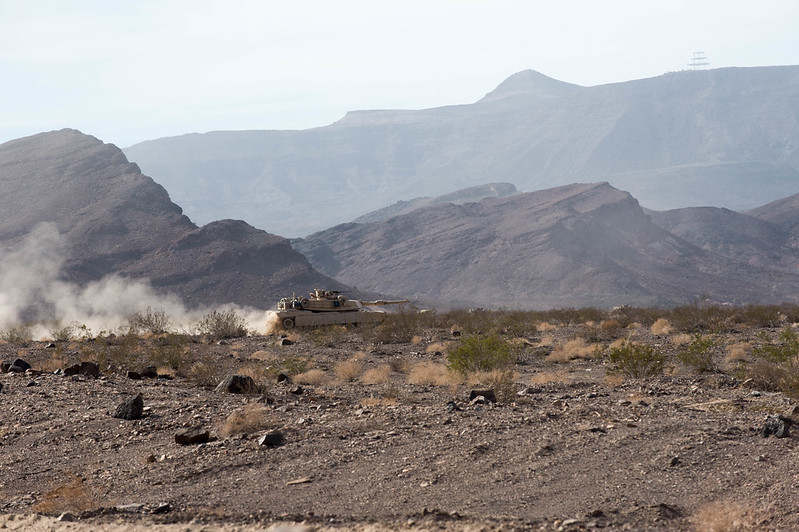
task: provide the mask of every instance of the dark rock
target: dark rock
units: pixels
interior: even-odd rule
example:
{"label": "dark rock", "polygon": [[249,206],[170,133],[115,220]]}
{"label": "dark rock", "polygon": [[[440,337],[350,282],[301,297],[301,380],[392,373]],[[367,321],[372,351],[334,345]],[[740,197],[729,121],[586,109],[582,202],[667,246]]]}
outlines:
{"label": "dark rock", "polygon": [[278,341],[278,345],[284,346],[293,345],[294,345],[294,342],[291,340],[287,338],[282,338]]}
{"label": "dark rock", "polygon": [[142,378],[158,378],[159,376],[157,372],[157,368],[154,366],[148,366],[138,372],[141,374]]}
{"label": "dark rock", "polygon": [[126,374],[127,378],[134,380],[140,380],[142,377],[142,375],[136,371],[128,370]]}
{"label": "dark rock", "polygon": [[214,391],[222,393],[245,394],[251,394],[258,393],[259,389],[252,377],[240,375],[229,375],[219,383],[219,384]]}
{"label": "dark rock", "polygon": [[45,344],[45,349],[51,349],[56,348],[56,344],[51,342],[46,345]]}
{"label": "dark rock", "polygon": [[210,440],[210,431],[198,427],[180,430],[175,435],[175,442],[182,445],[199,444],[207,442]]}
{"label": "dark rock", "polygon": [[73,522],[77,520],[77,517],[73,514],[69,512],[63,512],[57,519],[57,521],[62,522]]}
{"label": "dark rock", "polygon": [[283,444],[285,440],[282,432],[276,430],[267,433],[260,437],[258,441],[258,446],[275,447],[279,446]]}
{"label": "dark rock", "polygon": [[113,417],[123,419],[130,420],[141,419],[143,412],[143,402],[142,395],[138,393],[138,395],[125,401],[118,405],[113,416]]}
{"label": "dark rock", "polygon": [[22,359],[18,358],[13,362],[12,367],[16,366],[22,368],[22,372],[23,372],[31,368],[31,365]]}
{"label": "dark rock", "polygon": [[762,437],[767,437],[772,435],[778,438],[784,438],[789,436],[789,430],[792,423],[791,419],[781,415],[777,416],[768,416],[761,430]]}
{"label": "dark rock", "polygon": [[283,382],[290,383],[292,382],[291,378],[287,375],[283,373],[279,373],[277,376],[277,382],[279,383]]}
{"label": "dark rock", "polygon": [[84,361],[64,369],[64,375],[66,376],[81,375],[90,376],[97,379],[100,375],[99,365],[93,362],[88,361]]}
{"label": "dark rock", "polygon": [[3,389],[3,385],[1,382],[0,384],[0,391],[1,393]]}
{"label": "dark rock", "polygon": [[484,389],[482,390],[476,389],[471,391],[470,392],[469,399],[471,403],[476,397],[481,396],[488,402],[496,403],[497,401],[494,389]]}
{"label": "dark rock", "polygon": [[301,386],[293,386],[289,391],[289,393],[296,395],[301,395],[305,392]]}
{"label": "dark rock", "polygon": [[9,370],[12,364],[9,362],[5,360],[3,360],[0,364],[0,373],[5,373],[9,372]]}
{"label": "dark rock", "polygon": [[460,411],[462,410],[457,404],[455,401],[449,401],[446,406],[447,412]]}
{"label": "dark rock", "polygon": [[29,381],[26,385],[26,387],[33,387],[38,385],[39,384],[35,381]]}

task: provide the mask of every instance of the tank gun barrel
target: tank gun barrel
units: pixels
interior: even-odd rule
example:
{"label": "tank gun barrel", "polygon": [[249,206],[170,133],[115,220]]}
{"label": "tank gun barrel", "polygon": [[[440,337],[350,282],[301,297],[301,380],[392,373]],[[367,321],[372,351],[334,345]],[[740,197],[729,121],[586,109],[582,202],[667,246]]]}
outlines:
{"label": "tank gun barrel", "polygon": [[362,301],[362,304],[368,306],[374,306],[389,305],[409,303],[409,300],[405,299],[400,300],[382,300],[366,301]]}

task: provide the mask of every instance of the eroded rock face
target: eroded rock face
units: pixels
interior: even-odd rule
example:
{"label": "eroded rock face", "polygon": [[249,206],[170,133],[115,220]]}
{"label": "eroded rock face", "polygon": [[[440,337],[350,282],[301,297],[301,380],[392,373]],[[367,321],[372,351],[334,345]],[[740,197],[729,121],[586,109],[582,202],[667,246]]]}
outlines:
{"label": "eroded rock face", "polygon": [[11,248],[22,243],[43,222],[47,222],[47,244],[41,251],[63,279],[80,284],[98,280],[110,274],[149,280],[159,292],[178,294],[190,307],[230,302],[265,308],[287,293],[304,292],[311,286],[324,286],[339,290],[347,287],[316,272],[304,257],[293,250],[286,239],[255,228],[242,221],[225,220],[198,227],[170,199],[164,188],[142,173],[117,147],[75,130],[67,129],[27,137],[0,144],[0,242]]}

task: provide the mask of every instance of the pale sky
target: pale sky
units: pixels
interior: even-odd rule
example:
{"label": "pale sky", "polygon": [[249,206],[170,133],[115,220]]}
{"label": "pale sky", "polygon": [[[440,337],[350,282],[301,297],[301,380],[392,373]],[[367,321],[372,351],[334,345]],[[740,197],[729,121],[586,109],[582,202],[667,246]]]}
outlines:
{"label": "pale sky", "polygon": [[122,147],[160,137],[217,130],[268,129],[302,129],[330,124],[352,109],[416,109],[475,102],[515,72],[531,68],[558,80],[589,86],[657,76],[670,71],[687,69],[693,52],[703,51],[712,67],[799,64],[799,3],[795,0],[725,1],[677,0],[653,2],[637,0],[301,0],[0,0],[0,142],[44,131],[71,127]]}

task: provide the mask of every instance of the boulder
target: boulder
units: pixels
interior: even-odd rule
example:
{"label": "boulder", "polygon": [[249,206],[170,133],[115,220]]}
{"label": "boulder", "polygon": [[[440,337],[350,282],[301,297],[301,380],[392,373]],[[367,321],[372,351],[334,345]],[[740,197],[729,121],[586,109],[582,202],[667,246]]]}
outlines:
{"label": "boulder", "polygon": [[129,420],[141,419],[143,412],[143,399],[141,393],[136,396],[126,400],[117,406],[117,407],[112,417]]}

